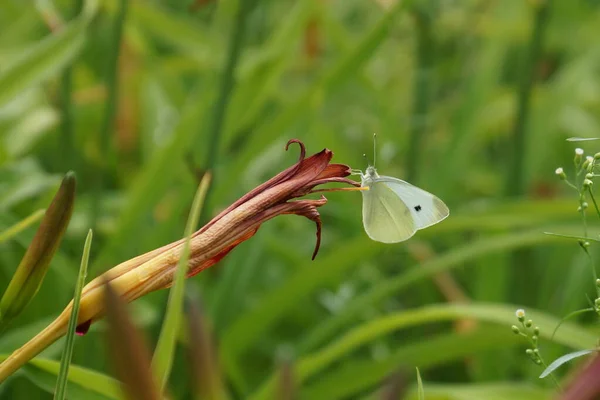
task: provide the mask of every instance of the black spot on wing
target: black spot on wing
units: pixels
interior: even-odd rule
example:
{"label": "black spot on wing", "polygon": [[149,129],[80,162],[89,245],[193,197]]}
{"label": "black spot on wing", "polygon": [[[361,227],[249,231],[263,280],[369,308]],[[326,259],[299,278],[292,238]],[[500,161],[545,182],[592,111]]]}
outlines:
{"label": "black spot on wing", "polygon": [[421,212],[422,208],[420,205],[418,205],[414,207],[415,211],[419,212],[420,210]]}

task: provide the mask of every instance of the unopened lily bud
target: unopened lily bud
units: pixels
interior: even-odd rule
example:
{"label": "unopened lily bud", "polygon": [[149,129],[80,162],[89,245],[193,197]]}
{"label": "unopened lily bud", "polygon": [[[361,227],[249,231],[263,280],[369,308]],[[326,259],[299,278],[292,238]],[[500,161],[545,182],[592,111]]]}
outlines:
{"label": "unopened lily bud", "polygon": [[65,176],[36,233],[0,301],[0,327],[4,328],[9,321],[20,313],[33,298],[39,289],[47,271],[49,264],[61,241],[72,214],[75,196],[76,180],[73,172],[69,172]]}

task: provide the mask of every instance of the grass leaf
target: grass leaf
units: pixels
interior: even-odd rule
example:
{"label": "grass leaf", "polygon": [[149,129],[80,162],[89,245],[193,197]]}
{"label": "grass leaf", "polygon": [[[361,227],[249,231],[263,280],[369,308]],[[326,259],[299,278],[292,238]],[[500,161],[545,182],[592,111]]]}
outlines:
{"label": "grass leaf", "polygon": [[82,290],[84,286],[87,273],[87,269],[93,234],[91,229],[89,230],[85,241],[81,263],[73,300],[73,309],[69,321],[65,341],[54,398],[56,400],[62,400],[66,398],[66,393],[69,368],[73,351],[74,340],[78,317]]}
{"label": "grass leaf", "polygon": [[185,235],[186,239],[179,260],[175,274],[174,283],[170,291],[165,318],[154,354],[152,362],[152,366],[155,374],[158,378],[160,383],[160,387],[164,390],[171,371],[174,355],[175,345],[178,331],[181,326],[183,315],[183,308],[185,281],[187,271],[190,252],[190,243],[191,237],[195,230],[197,225],[206,194],[210,184],[211,175],[208,171],[203,177],[197,190],[188,219],[185,230]]}

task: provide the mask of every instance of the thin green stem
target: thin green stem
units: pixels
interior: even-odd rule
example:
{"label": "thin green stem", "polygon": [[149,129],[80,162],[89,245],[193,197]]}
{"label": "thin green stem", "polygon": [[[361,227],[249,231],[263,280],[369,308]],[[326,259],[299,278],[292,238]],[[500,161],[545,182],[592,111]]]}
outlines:
{"label": "thin green stem", "polygon": [[[243,43],[247,16],[257,0],[246,0],[239,3],[228,48],[228,53],[221,80],[220,88],[214,111],[214,117],[209,135],[209,142],[207,148],[207,155],[204,169],[210,171],[213,175],[213,181],[216,181],[216,177],[217,169],[215,168],[218,160],[220,140],[222,133],[227,109],[232,91],[235,85],[235,79],[234,72],[239,59]],[[209,207],[203,207],[200,220],[204,222],[209,211]],[[208,205],[211,191],[210,187],[206,195],[205,203]]]}
{"label": "thin green stem", "polygon": [[590,266],[592,271],[593,281],[594,287],[596,288],[597,298],[600,298],[600,288],[596,283],[598,278],[593,259],[592,255],[590,253],[586,247],[582,247],[587,255],[590,262]]}
{"label": "thin green stem", "polygon": [[118,62],[120,51],[123,28],[127,13],[128,4],[128,0],[120,0],[118,9],[112,31],[112,39],[110,48],[107,55],[108,58],[105,82],[107,89],[107,98],[101,128],[99,132],[99,150],[100,158],[95,166],[97,173],[92,200],[92,229],[95,229],[100,212],[99,208],[101,203],[105,183],[104,176],[111,158],[110,147],[110,139],[114,124],[115,117],[117,109],[118,89]]}
{"label": "thin green stem", "polygon": [[521,80],[518,91],[516,120],[513,131],[513,141],[511,173],[509,176],[508,189],[508,194],[514,196],[522,195],[524,191],[524,171],[526,151],[526,135],[527,123],[529,116],[531,103],[530,99],[535,77],[538,59],[540,58],[546,29],[548,23],[551,0],[544,0],[538,3],[534,19],[534,25],[531,34],[527,53],[528,57],[526,64],[523,69]]}
{"label": "thin green stem", "polygon": [[589,194],[591,198],[598,216],[600,219],[600,209],[599,209],[596,201],[592,191],[590,186],[590,188],[588,188]]}
{"label": "thin green stem", "polygon": [[593,307],[592,307],[584,309],[575,311],[574,311],[570,313],[566,316],[561,319],[561,320],[555,328],[551,336],[550,340],[552,341],[556,333],[562,324],[567,320],[573,317],[587,312],[594,311],[595,311]]}

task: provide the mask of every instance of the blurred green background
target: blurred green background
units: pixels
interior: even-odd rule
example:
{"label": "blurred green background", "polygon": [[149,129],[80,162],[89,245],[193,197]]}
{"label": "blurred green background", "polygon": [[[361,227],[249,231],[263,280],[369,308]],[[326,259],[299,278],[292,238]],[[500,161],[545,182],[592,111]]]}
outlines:
{"label": "blurred green background", "polygon": [[[214,267],[187,281],[187,289],[199,296],[219,347],[221,373],[233,398],[278,398],[264,386],[286,360],[296,372],[294,388],[301,399],[385,398],[386,379],[399,371],[405,390],[389,398],[416,398],[414,367],[420,367],[427,399],[546,399],[555,391],[551,382],[537,378],[541,371],[524,353],[526,343],[511,332],[515,308],[524,307],[542,329],[541,347],[547,362],[569,351],[591,346],[600,331],[593,317],[585,316],[561,329],[552,344],[549,338],[560,317],[586,306],[594,290],[587,259],[575,241],[543,235],[547,231],[582,235],[576,194],[553,174],[560,165],[572,176],[575,145],[593,155],[599,147],[592,142],[570,143],[565,138],[600,136],[600,3],[596,1],[492,0],[439,1],[345,0],[99,1],[97,10],[78,17],[83,2],[62,0],[10,1],[0,3],[0,225],[1,231],[48,204],[65,172],[75,170],[78,178],[77,204],[67,234],[34,301],[0,339],[0,353],[10,353],[54,318],[71,299],[86,231],[94,228],[90,278],[122,261],[181,238],[200,172],[209,169],[215,173],[202,224],[248,191],[296,161],[296,149],[282,150],[288,138],[302,139],[311,155],[326,147],[334,151],[334,161],[365,169],[364,152],[371,158],[373,132],[378,134],[377,166],[380,173],[405,179],[441,197],[451,209],[450,218],[403,243],[388,246],[368,240],[361,223],[361,195],[357,192],[327,193],[328,204],[322,208],[323,240],[317,260],[310,260],[315,238],[313,222],[293,216],[276,217]],[[1,399],[51,398],[55,375],[30,365],[0,387]],[[74,363],[110,375],[101,321],[75,343]],[[151,343],[155,343],[168,293],[161,290],[133,303],[130,309]],[[5,288],[35,231],[36,224],[0,246],[0,288]],[[169,387],[174,398],[192,398],[186,347],[180,345]],[[71,384],[72,398],[107,398],[93,390]],[[57,358],[61,342],[44,353],[44,357]],[[597,221],[590,219],[590,234],[597,234]],[[572,365],[557,370],[560,378]]]}

